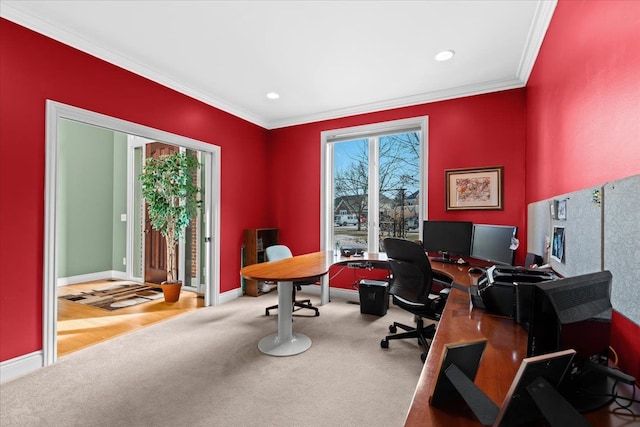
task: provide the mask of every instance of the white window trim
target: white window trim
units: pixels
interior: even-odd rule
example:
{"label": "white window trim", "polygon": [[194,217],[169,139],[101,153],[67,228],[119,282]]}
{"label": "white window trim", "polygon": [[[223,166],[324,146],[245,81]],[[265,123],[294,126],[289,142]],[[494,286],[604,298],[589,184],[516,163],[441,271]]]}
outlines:
{"label": "white window trim", "polygon": [[[378,134],[400,132],[406,131],[411,128],[420,128],[422,142],[420,152],[422,165],[419,183],[420,193],[420,223],[419,236],[422,232],[422,221],[427,218],[428,206],[428,199],[427,195],[428,181],[428,116],[418,117],[345,128],[322,131],[320,139],[321,157],[321,181],[320,250],[330,250],[329,244],[332,240],[332,224],[334,215],[333,208],[334,193],[333,188],[333,172],[334,142],[369,137]],[[379,224],[369,224],[369,244],[377,239]],[[375,208],[370,199],[369,206]]]}

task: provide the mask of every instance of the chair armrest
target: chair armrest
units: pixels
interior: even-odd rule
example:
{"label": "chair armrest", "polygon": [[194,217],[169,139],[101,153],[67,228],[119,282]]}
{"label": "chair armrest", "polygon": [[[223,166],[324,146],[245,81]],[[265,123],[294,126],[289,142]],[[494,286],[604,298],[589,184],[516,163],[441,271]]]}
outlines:
{"label": "chair armrest", "polygon": [[432,275],[432,280],[434,283],[446,288],[451,287],[452,283],[452,279],[448,276],[444,274],[438,272],[433,270]]}

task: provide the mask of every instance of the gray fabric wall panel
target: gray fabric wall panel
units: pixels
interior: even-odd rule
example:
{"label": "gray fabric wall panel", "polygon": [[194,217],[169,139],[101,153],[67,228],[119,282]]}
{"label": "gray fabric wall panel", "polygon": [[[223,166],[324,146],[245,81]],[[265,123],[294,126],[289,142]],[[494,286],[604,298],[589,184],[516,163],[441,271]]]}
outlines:
{"label": "gray fabric wall panel", "polygon": [[[529,204],[528,209],[528,251],[544,256],[545,262],[549,262],[554,270],[563,276],[568,277],[604,270],[610,270],[613,276],[612,295],[612,304],[615,310],[640,325],[640,174],[623,179]],[[565,258],[563,263],[550,258],[550,253],[545,253],[545,238],[552,238],[554,226],[565,226]],[[552,219],[550,206],[554,201],[566,200],[566,220]]]}
{"label": "gray fabric wall panel", "polygon": [[640,325],[640,175],[631,177],[606,184],[604,190],[604,269],[611,271],[613,276],[612,305],[616,310],[636,323]]}
{"label": "gray fabric wall panel", "polygon": [[[543,256],[545,262],[550,264],[556,272],[566,277],[600,271],[602,266],[601,232],[602,226],[602,210],[600,205],[593,202],[592,194],[594,190],[600,190],[600,186],[558,196],[528,205],[528,252],[532,252]],[[551,258],[551,249],[546,252],[546,239],[552,239],[554,226],[564,227],[565,240],[564,253],[564,260],[561,262]],[[566,220],[552,219],[551,214],[551,204],[565,199],[566,207]]]}
{"label": "gray fabric wall panel", "polygon": [[558,196],[548,202],[566,200],[566,220],[551,219],[551,234],[555,226],[565,227],[565,258],[563,262],[551,259],[550,263],[553,269],[564,277],[568,277],[600,271],[602,267],[602,246],[601,241],[602,219],[602,211],[601,204],[592,203],[592,194],[594,190],[600,190],[600,187],[594,187],[567,194]]}

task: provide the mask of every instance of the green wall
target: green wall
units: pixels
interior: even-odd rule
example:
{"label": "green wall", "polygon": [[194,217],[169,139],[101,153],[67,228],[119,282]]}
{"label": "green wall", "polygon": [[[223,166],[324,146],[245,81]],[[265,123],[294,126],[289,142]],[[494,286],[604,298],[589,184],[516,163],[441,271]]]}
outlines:
{"label": "green wall", "polygon": [[66,120],[60,120],[58,134],[57,225],[57,244],[58,278],[115,270],[124,272],[126,268],[121,261],[126,252],[126,223],[120,221],[120,214],[126,212],[126,135],[116,133],[110,130]]}

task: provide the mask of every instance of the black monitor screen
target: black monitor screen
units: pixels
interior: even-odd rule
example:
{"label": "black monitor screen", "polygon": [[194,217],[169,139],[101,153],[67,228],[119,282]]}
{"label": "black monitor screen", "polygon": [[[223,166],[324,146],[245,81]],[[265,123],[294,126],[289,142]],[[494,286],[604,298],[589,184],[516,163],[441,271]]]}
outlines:
{"label": "black monitor screen", "polygon": [[587,358],[600,353],[608,354],[609,338],[609,325],[611,317],[611,308],[610,297],[612,276],[609,271],[599,272],[535,284],[531,307],[529,331],[528,357],[571,348],[575,349],[579,357]]}
{"label": "black monitor screen", "polygon": [[515,249],[511,249],[513,242],[517,234],[517,226],[511,226],[489,225],[483,224],[474,224],[471,251],[470,255],[474,258],[498,264],[507,265],[513,265]]}
{"label": "black monitor screen", "polygon": [[449,259],[449,255],[467,256],[470,254],[471,240],[473,226],[472,222],[462,221],[445,221],[429,220],[423,222],[423,246],[426,252],[439,253],[444,254],[444,258]]}

